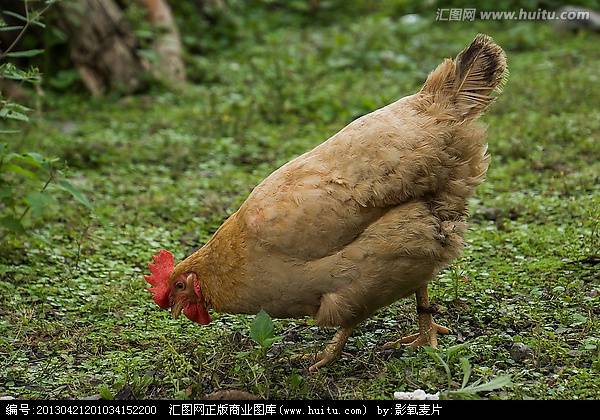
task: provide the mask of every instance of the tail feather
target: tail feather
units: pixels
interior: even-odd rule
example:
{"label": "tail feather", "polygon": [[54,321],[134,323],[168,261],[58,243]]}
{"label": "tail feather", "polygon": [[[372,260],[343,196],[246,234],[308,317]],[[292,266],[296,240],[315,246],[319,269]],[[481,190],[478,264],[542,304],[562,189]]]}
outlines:
{"label": "tail feather", "polygon": [[508,75],[505,52],[487,35],[479,34],[468,47],[458,54],[454,60],[447,59],[431,73],[420,92],[424,97],[426,110],[444,116],[445,120],[449,115],[460,121],[476,118],[496,99],[494,95],[500,93]]}

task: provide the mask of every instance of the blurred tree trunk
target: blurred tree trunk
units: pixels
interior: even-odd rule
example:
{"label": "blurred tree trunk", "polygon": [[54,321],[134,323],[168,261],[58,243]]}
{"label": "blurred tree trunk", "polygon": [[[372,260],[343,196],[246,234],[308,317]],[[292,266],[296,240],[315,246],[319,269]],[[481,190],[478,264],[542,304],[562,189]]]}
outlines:
{"label": "blurred tree trunk", "polygon": [[182,48],[178,30],[169,6],[165,0],[142,0],[145,7],[147,9],[149,21],[160,31],[154,42],[153,48],[158,58],[156,62],[152,64],[151,69],[154,76],[168,83],[177,83],[184,82],[186,78],[184,65],[182,57]]}
{"label": "blurred tree trunk", "polygon": [[59,2],[55,5],[59,11],[59,25],[69,38],[71,58],[75,66],[79,71],[84,84],[93,95],[99,95],[108,90],[116,88],[128,93],[138,90],[142,85],[145,66],[143,61],[136,51],[137,41],[131,29],[125,20],[122,11],[113,0],[81,0],[76,2]]}

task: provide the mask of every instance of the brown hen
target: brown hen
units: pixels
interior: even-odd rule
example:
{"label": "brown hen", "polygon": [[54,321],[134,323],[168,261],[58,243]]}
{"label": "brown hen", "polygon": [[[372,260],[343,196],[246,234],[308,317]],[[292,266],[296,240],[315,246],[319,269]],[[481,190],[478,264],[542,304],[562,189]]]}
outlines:
{"label": "brown hen", "polygon": [[203,324],[210,322],[208,308],[219,312],[254,314],[263,309],[272,316],[282,318],[312,316],[318,325],[341,327],[332,342],[318,356],[311,372],[338,357],[353,329],[376,310],[416,293],[419,332],[390,344],[437,345],[436,333],[447,333],[448,329],[433,322],[427,294],[427,283],[461,252],[466,225],[468,199],[483,179],[488,166],[483,128],[475,122],[493,101],[507,74],[506,59],[503,50],[484,34],[479,36],[453,60],[448,58],[430,74],[421,90],[356,120],[319,146],[282,166],[257,186],[237,212],[227,219],[208,243],[173,268],[172,255],[164,250],[157,256],[148,280],[152,284],[155,301],[163,308],[171,307],[175,317],[183,310],[188,318]]}

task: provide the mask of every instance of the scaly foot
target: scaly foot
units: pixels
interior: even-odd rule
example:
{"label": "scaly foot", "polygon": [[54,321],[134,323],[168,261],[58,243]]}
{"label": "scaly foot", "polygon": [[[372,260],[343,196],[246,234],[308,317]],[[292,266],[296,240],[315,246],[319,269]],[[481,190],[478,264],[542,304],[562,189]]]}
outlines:
{"label": "scaly foot", "polygon": [[313,373],[320,368],[339,358],[342,354],[349,355],[346,353],[341,352],[337,353],[334,349],[327,348],[317,353],[299,354],[292,356],[289,360],[296,363],[313,363],[308,369],[310,373]]}
{"label": "scaly foot", "polygon": [[342,353],[341,349],[337,350],[338,349],[333,349],[328,347],[324,350],[317,354],[315,359],[315,363],[311,365],[308,370],[311,374],[315,372],[322,367],[332,362],[340,357]]}
{"label": "scaly foot", "polygon": [[395,341],[384,344],[383,349],[397,348],[403,344],[413,348],[421,346],[430,346],[437,349],[437,333],[446,334],[451,333],[449,329],[434,322],[432,315],[437,312],[437,306],[429,304],[427,285],[425,284],[415,292],[416,297],[419,331],[418,333],[407,336]]}
{"label": "scaly foot", "polygon": [[451,330],[432,321],[428,328],[422,328],[419,332],[402,338],[398,340],[389,342],[383,345],[383,349],[399,348],[401,345],[405,345],[409,347],[414,348],[421,346],[430,346],[437,349],[437,334],[449,334]]}
{"label": "scaly foot", "polygon": [[[314,359],[316,362],[309,367],[309,372],[313,373],[322,367],[339,358],[341,355],[345,344],[352,332],[353,328],[341,328],[337,332],[332,340],[323,351],[319,352]],[[301,359],[313,358],[310,355],[302,355]]]}

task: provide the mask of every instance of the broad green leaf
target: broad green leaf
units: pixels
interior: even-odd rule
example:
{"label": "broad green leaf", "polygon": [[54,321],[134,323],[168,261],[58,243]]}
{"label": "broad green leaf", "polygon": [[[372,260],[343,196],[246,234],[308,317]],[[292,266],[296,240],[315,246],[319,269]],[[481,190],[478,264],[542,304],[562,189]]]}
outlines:
{"label": "broad green leaf", "polygon": [[32,167],[37,168],[43,168],[45,161],[42,156],[36,153],[18,154],[20,153],[7,153],[4,159],[5,163],[17,161],[14,165],[22,166],[22,164],[26,164]]}
{"label": "broad green leaf", "polygon": [[93,211],[93,205],[83,193],[77,188],[67,180],[60,180],[57,184],[59,188],[60,188],[70,193],[78,202],[82,204],[89,209]]}
{"label": "broad green leaf", "polygon": [[271,319],[269,315],[262,309],[255,317],[251,326],[250,333],[251,338],[256,342],[263,348],[268,348],[270,344],[269,344],[268,340],[273,338],[273,333],[274,327]]}
{"label": "broad green leaf", "polygon": [[9,162],[13,160],[14,159],[19,158],[21,155],[18,153],[10,152],[12,153],[7,153],[5,158],[5,162]]}
{"label": "broad green leaf", "polygon": [[3,171],[13,172],[14,173],[33,179],[38,179],[38,175],[36,173],[22,167],[18,165],[12,163],[8,163],[2,166]]}
{"label": "broad green leaf", "polygon": [[35,161],[41,164],[45,161],[44,157],[38,153],[34,152],[30,152],[25,155],[31,158]]}
{"label": "broad green leaf", "polygon": [[55,201],[53,197],[47,193],[41,192],[33,192],[26,195],[25,201],[30,208],[33,216],[37,217],[41,216],[46,208]]}
{"label": "broad green leaf", "polygon": [[32,166],[36,168],[41,168],[44,163],[44,158],[40,155],[36,153],[18,154],[14,153],[10,153],[7,157],[7,161],[17,160],[21,163],[25,163]]}

